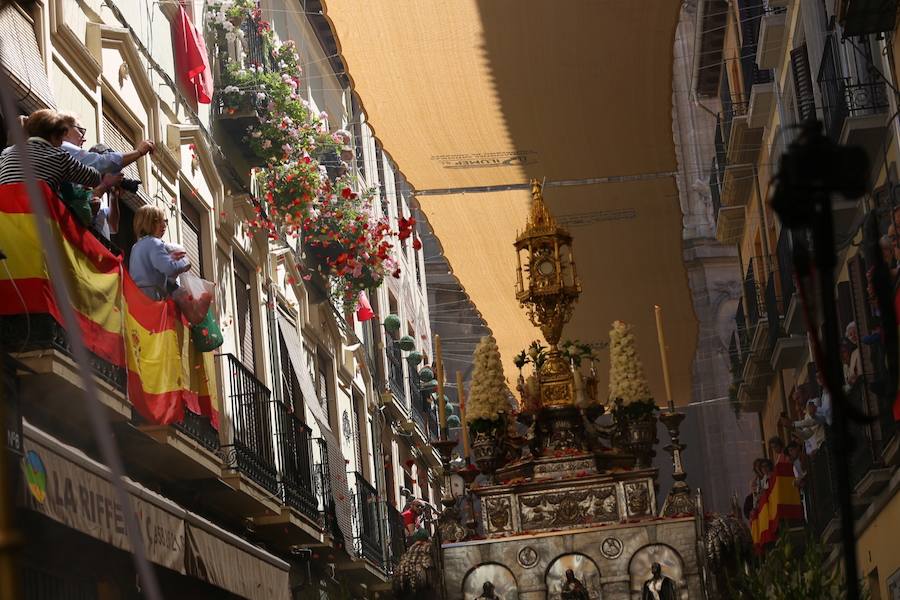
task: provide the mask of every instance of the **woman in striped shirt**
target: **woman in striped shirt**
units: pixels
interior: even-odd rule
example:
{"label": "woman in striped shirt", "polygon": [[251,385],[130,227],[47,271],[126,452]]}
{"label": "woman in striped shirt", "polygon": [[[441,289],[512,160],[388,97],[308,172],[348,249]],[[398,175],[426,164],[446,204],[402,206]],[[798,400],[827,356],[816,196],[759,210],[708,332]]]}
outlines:
{"label": "woman in striped shirt", "polygon": [[[118,184],[122,175],[102,175],[96,169],[84,165],[72,157],[60,147],[68,129],[67,121],[58,113],[47,108],[33,112],[23,123],[28,136],[27,144],[35,178],[44,181],[58,194],[61,184],[65,182],[77,183],[90,188],[100,187],[104,189]],[[0,156],[0,185],[11,183],[22,182],[26,179],[18,146],[10,146]]]}

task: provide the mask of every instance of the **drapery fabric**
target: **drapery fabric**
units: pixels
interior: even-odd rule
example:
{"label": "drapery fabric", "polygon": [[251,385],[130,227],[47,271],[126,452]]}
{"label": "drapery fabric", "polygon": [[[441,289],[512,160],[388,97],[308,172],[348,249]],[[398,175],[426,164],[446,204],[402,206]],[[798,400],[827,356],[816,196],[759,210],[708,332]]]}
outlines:
{"label": "drapery fabric", "polygon": [[185,90],[195,90],[197,102],[207,104],[211,103],[213,92],[213,80],[207,50],[203,36],[197,29],[182,6],[178,7],[179,14],[174,23],[173,37],[175,56],[175,61],[181,84]]}

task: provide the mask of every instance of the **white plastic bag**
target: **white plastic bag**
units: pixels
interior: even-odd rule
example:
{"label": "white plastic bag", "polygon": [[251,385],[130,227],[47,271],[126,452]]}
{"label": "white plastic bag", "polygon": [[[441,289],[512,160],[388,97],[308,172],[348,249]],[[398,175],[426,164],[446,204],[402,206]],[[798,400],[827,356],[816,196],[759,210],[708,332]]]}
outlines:
{"label": "white plastic bag", "polygon": [[194,325],[198,324],[203,321],[212,302],[215,284],[199,277],[188,271],[179,275],[179,288],[173,293],[172,297],[187,320]]}

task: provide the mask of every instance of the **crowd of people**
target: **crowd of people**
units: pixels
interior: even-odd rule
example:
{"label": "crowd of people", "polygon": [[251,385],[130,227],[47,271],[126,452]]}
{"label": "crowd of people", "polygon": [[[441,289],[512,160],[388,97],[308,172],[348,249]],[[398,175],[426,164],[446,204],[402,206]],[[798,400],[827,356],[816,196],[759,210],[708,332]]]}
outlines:
{"label": "crowd of people", "polygon": [[[79,222],[98,237],[109,241],[119,228],[119,200],[123,190],[140,183],[126,181],[121,173],[124,167],[155,151],[154,142],[147,140],[141,141],[130,152],[116,152],[101,144],[84,150],[87,129],[79,122],[76,116],[43,108],[21,119],[27,138],[25,146],[33,175],[38,180],[45,182],[59,197]],[[128,268],[132,278],[145,295],[155,300],[166,299],[177,287],[177,276],[192,268],[184,248],[163,242],[168,220],[165,212],[159,207],[144,204],[136,211],[133,224],[137,241],[131,249]],[[25,161],[19,146],[11,145],[0,153],[0,185],[23,182],[26,177]]]}

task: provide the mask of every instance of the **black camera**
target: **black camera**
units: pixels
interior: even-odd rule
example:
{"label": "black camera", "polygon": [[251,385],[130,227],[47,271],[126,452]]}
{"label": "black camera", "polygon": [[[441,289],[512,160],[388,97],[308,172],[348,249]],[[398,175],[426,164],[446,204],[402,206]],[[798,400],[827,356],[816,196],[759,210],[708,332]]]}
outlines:
{"label": "black camera", "polygon": [[140,180],[125,178],[120,181],[119,187],[133,194],[136,194],[142,182]]}
{"label": "black camera", "polygon": [[[137,193],[142,183],[141,180],[125,178],[123,178],[118,187],[133,194]],[[105,154],[114,151],[104,144],[96,144],[88,151],[99,154]]]}
{"label": "black camera", "polygon": [[780,167],[777,177],[778,184],[770,202],[784,225],[790,228],[801,228],[810,226],[822,194],[837,192],[849,199],[857,199],[866,192],[869,161],[866,152],[860,147],[838,145],[822,133],[822,124],[811,119],[801,125],[801,133],[780,159]]}

